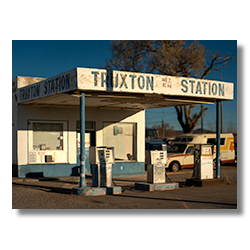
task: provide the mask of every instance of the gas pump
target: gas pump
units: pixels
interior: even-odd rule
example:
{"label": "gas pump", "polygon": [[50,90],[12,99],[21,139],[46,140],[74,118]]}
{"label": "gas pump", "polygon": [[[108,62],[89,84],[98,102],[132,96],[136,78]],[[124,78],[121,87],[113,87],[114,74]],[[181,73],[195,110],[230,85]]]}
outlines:
{"label": "gas pump", "polygon": [[[175,183],[170,180],[166,175],[165,169],[167,162],[167,151],[165,150],[147,150],[145,153],[145,163],[147,166],[147,183],[143,183],[137,182],[135,184],[135,189],[149,191],[157,191],[172,190],[178,188],[179,188],[179,183]],[[168,181],[165,181],[167,177]]]}
{"label": "gas pump", "polygon": [[145,162],[147,165],[147,182],[150,183],[165,183],[165,166],[167,163],[167,152],[165,149],[164,151],[160,150],[157,150],[153,151],[146,151],[146,157]]}
{"label": "gas pump", "polygon": [[92,177],[93,187],[111,187],[112,185],[112,167],[114,163],[114,147],[90,147],[89,156],[89,163],[91,164],[92,170]]}
{"label": "gas pump", "polygon": [[202,180],[207,179],[213,179],[213,145],[205,144],[195,144],[194,147],[194,169],[193,178],[196,179]]}

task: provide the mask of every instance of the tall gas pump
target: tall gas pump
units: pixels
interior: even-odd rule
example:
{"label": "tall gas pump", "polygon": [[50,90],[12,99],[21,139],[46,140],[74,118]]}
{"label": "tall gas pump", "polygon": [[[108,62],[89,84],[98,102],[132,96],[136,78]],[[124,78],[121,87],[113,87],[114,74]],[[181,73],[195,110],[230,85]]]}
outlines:
{"label": "tall gas pump", "polygon": [[92,186],[82,187],[78,188],[73,188],[73,192],[76,194],[85,196],[108,195],[122,194],[122,188],[117,186],[112,186],[112,167],[115,162],[114,151],[114,147],[93,147],[93,146],[89,148],[89,163],[91,164],[92,172]]}
{"label": "tall gas pump", "polygon": [[205,144],[194,144],[194,170],[192,179],[204,180],[207,179],[213,179],[213,145]]}
{"label": "tall gas pump", "polygon": [[114,147],[90,147],[89,156],[89,161],[91,165],[92,169],[92,178],[93,186],[96,187],[111,187],[112,185],[112,167],[115,161],[114,156]]}
{"label": "tall gas pump", "polygon": [[[141,182],[136,182],[135,185],[135,189],[147,191],[160,191],[178,189],[179,187],[179,183],[171,182],[172,181],[168,178],[166,176],[166,169],[165,169],[167,162],[167,150],[147,150],[145,153],[145,163],[147,166],[147,182],[145,183]],[[168,181],[166,181],[166,177],[168,179]]]}
{"label": "tall gas pump", "polygon": [[191,179],[186,179],[186,186],[200,186],[198,187],[212,186],[225,185],[225,179],[221,178],[213,178],[214,171],[213,170],[213,145],[205,144],[194,144],[194,170]]}
{"label": "tall gas pump", "polygon": [[150,183],[165,183],[165,166],[167,163],[167,151],[165,150],[147,150],[146,153],[145,158],[146,156],[145,162],[147,165],[147,182]]}

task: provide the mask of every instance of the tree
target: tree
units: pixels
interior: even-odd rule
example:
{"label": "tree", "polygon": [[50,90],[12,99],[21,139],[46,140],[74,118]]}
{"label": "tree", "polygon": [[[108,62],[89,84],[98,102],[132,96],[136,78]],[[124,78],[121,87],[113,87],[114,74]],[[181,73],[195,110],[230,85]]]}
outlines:
{"label": "tree", "polygon": [[174,127],[169,125],[169,123],[165,123],[163,119],[161,125],[153,125],[152,127],[156,129],[159,137],[161,139],[165,139],[171,137],[175,137]]}
{"label": "tree", "polygon": [[237,133],[237,130],[234,124],[231,119],[230,117],[230,120],[228,124],[227,125],[227,132],[235,134]]}
{"label": "tree", "polygon": [[[106,67],[113,69],[138,72],[144,72],[159,73],[164,75],[188,77],[203,79],[209,75],[213,71],[219,71],[223,68],[225,68],[230,60],[236,60],[230,55],[223,56],[216,52],[213,54],[205,50],[204,46],[200,45],[199,42],[195,41],[190,42],[178,40],[161,40],[153,41],[134,40],[130,41],[114,41],[111,43],[112,59],[108,59],[106,62]],[[202,115],[206,111],[206,107],[202,108],[199,113],[194,113],[192,112],[195,105],[188,105],[184,106],[179,106],[175,107],[177,114],[177,118],[182,128],[184,133],[192,133],[194,128],[197,126]]]}

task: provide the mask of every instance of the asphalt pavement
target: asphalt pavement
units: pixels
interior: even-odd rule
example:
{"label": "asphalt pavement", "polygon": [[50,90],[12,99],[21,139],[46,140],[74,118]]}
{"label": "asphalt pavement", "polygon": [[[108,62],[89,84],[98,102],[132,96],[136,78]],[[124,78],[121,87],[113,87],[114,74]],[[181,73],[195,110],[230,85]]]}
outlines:
{"label": "asphalt pavement", "polygon": [[[113,177],[113,185],[122,187],[122,193],[118,195],[90,196],[81,196],[73,194],[72,188],[78,186],[79,177],[65,177],[33,179],[29,178],[21,179],[12,177],[12,208],[15,209],[237,209],[237,178],[237,165],[235,166],[221,166],[221,178],[225,178],[225,185],[219,186],[206,187],[186,186],[185,183],[186,179],[190,179],[192,175],[192,169],[185,169],[176,173],[169,172],[167,176],[173,182],[179,182],[179,188],[174,190],[158,191],[151,192],[147,191],[135,190],[135,182],[146,182],[146,176],[128,177]],[[92,186],[92,181],[91,176],[86,176],[87,186]]]}

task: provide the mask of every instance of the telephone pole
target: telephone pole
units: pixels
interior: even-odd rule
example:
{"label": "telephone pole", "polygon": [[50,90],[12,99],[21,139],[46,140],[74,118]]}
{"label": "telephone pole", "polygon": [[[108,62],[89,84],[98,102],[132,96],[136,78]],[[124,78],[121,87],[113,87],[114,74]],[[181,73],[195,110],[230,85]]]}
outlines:
{"label": "telephone pole", "polygon": [[203,104],[201,104],[201,133],[203,133]]}

